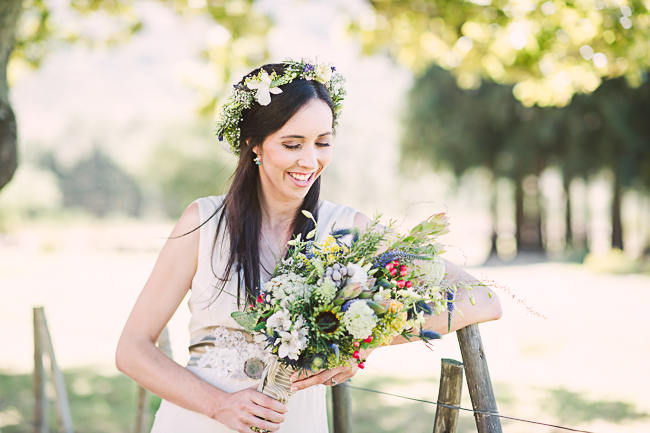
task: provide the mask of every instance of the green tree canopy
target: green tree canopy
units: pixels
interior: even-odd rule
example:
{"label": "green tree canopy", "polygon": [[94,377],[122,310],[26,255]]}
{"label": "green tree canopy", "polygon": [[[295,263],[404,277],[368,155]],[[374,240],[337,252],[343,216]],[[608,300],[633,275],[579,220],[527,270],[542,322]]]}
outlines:
{"label": "green tree canopy", "polygon": [[643,72],[650,67],[648,48],[650,44],[650,0],[580,0],[568,2],[553,0],[469,0],[455,1],[433,0],[370,0],[372,12],[351,23],[350,28],[360,39],[367,54],[382,51],[417,72],[422,72],[432,62],[453,72],[462,88],[477,87],[482,78],[513,86],[514,95],[526,105],[566,105],[575,93],[595,91],[603,78],[625,76],[635,87],[643,81]]}

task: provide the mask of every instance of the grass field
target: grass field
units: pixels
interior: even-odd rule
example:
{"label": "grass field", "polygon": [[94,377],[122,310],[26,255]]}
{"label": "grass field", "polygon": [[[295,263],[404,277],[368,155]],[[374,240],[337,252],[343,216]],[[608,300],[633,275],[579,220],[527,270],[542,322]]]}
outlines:
{"label": "grass field", "polygon": [[[502,414],[605,433],[647,433],[650,429],[650,324],[647,311],[650,304],[650,276],[634,274],[599,274],[575,264],[529,261],[511,265],[472,268],[473,275],[494,282],[504,307],[504,318],[480,326],[499,407]],[[44,305],[59,364],[64,371],[71,403],[75,428],[80,432],[131,432],[135,417],[135,383],[115,370],[113,356],[119,334],[132,305],[151,268],[168,226],[84,224],[56,230],[38,226],[0,238],[0,427],[3,433],[31,432],[32,406],[31,384],[32,352],[31,306]],[[454,334],[437,341],[432,352],[419,343],[380,349],[371,356],[364,371],[352,380],[353,385],[435,402],[441,358],[461,359]],[[354,432],[430,432],[435,406],[353,389]],[[188,307],[184,301],[169,324],[175,360],[182,364],[186,361]],[[502,422],[507,433],[558,432],[562,430],[513,421]],[[472,414],[461,413],[460,432],[474,432]],[[471,407],[466,388],[463,395],[463,407]]]}

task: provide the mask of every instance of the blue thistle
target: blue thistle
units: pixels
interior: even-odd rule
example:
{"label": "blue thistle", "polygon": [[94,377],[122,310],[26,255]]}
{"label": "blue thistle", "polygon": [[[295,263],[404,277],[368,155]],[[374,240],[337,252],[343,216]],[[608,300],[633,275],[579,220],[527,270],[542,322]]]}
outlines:
{"label": "blue thistle", "polygon": [[436,333],[436,332],[420,328],[419,337],[420,338],[426,342],[433,339],[439,339],[441,338],[440,334]]}
{"label": "blue thistle", "polygon": [[391,250],[381,254],[373,259],[373,268],[382,268],[391,261],[396,260],[404,260],[425,259],[429,257],[417,255],[405,252],[398,250]]}
{"label": "blue thistle", "polygon": [[[446,296],[447,300],[452,301],[454,300],[454,292],[450,291],[448,291]],[[453,302],[447,302],[447,308],[449,312],[455,311],[454,310],[454,306]]]}

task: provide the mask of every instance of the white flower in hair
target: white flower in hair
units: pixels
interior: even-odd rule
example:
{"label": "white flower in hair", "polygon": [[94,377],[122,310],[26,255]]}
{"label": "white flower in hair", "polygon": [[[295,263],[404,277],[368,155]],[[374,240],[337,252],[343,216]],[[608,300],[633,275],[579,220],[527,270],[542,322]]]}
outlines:
{"label": "white flower in hair", "polygon": [[249,80],[246,84],[247,87],[252,90],[256,90],[255,99],[259,104],[264,106],[268,105],[271,101],[270,93],[277,94],[282,93],[282,90],[278,87],[270,87],[272,82],[271,78],[266,71],[263,70],[261,74],[257,78],[253,78]]}
{"label": "white flower in hair", "polygon": [[318,64],[315,68],[315,73],[317,81],[318,81],[324,84],[330,81],[330,80],[332,76],[332,68],[329,66],[325,64]]}

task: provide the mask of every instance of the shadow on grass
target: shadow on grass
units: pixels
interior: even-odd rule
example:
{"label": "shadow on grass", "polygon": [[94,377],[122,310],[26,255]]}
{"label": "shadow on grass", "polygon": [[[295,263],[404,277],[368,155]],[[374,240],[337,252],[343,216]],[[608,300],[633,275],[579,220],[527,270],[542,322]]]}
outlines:
{"label": "shadow on grass", "polygon": [[614,423],[621,423],[625,421],[632,421],[650,417],[650,414],[643,412],[639,412],[635,409],[634,405],[628,402],[609,400],[589,400],[585,398],[580,394],[563,388],[550,389],[546,391],[547,395],[543,402],[543,406],[548,412],[553,413],[559,422],[568,423],[579,423],[587,421],[593,421],[599,419]]}
{"label": "shadow on grass", "polygon": [[[133,431],[135,423],[136,412],[137,386],[132,380],[122,375],[104,376],[89,368],[87,369],[70,369],[63,372],[65,382],[71,409],[73,426],[77,432],[90,433],[107,433]],[[16,375],[0,371],[0,423],[3,433],[33,433],[33,412],[34,402],[31,374]],[[49,423],[50,431],[58,431],[56,421],[56,413],[53,403],[53,398],[50,397]],[[160,403],[160,398],[152,396],[150,410],[153,415]],[[53,392],[49,383],[46,389],[47,396],[52,396]]]}

